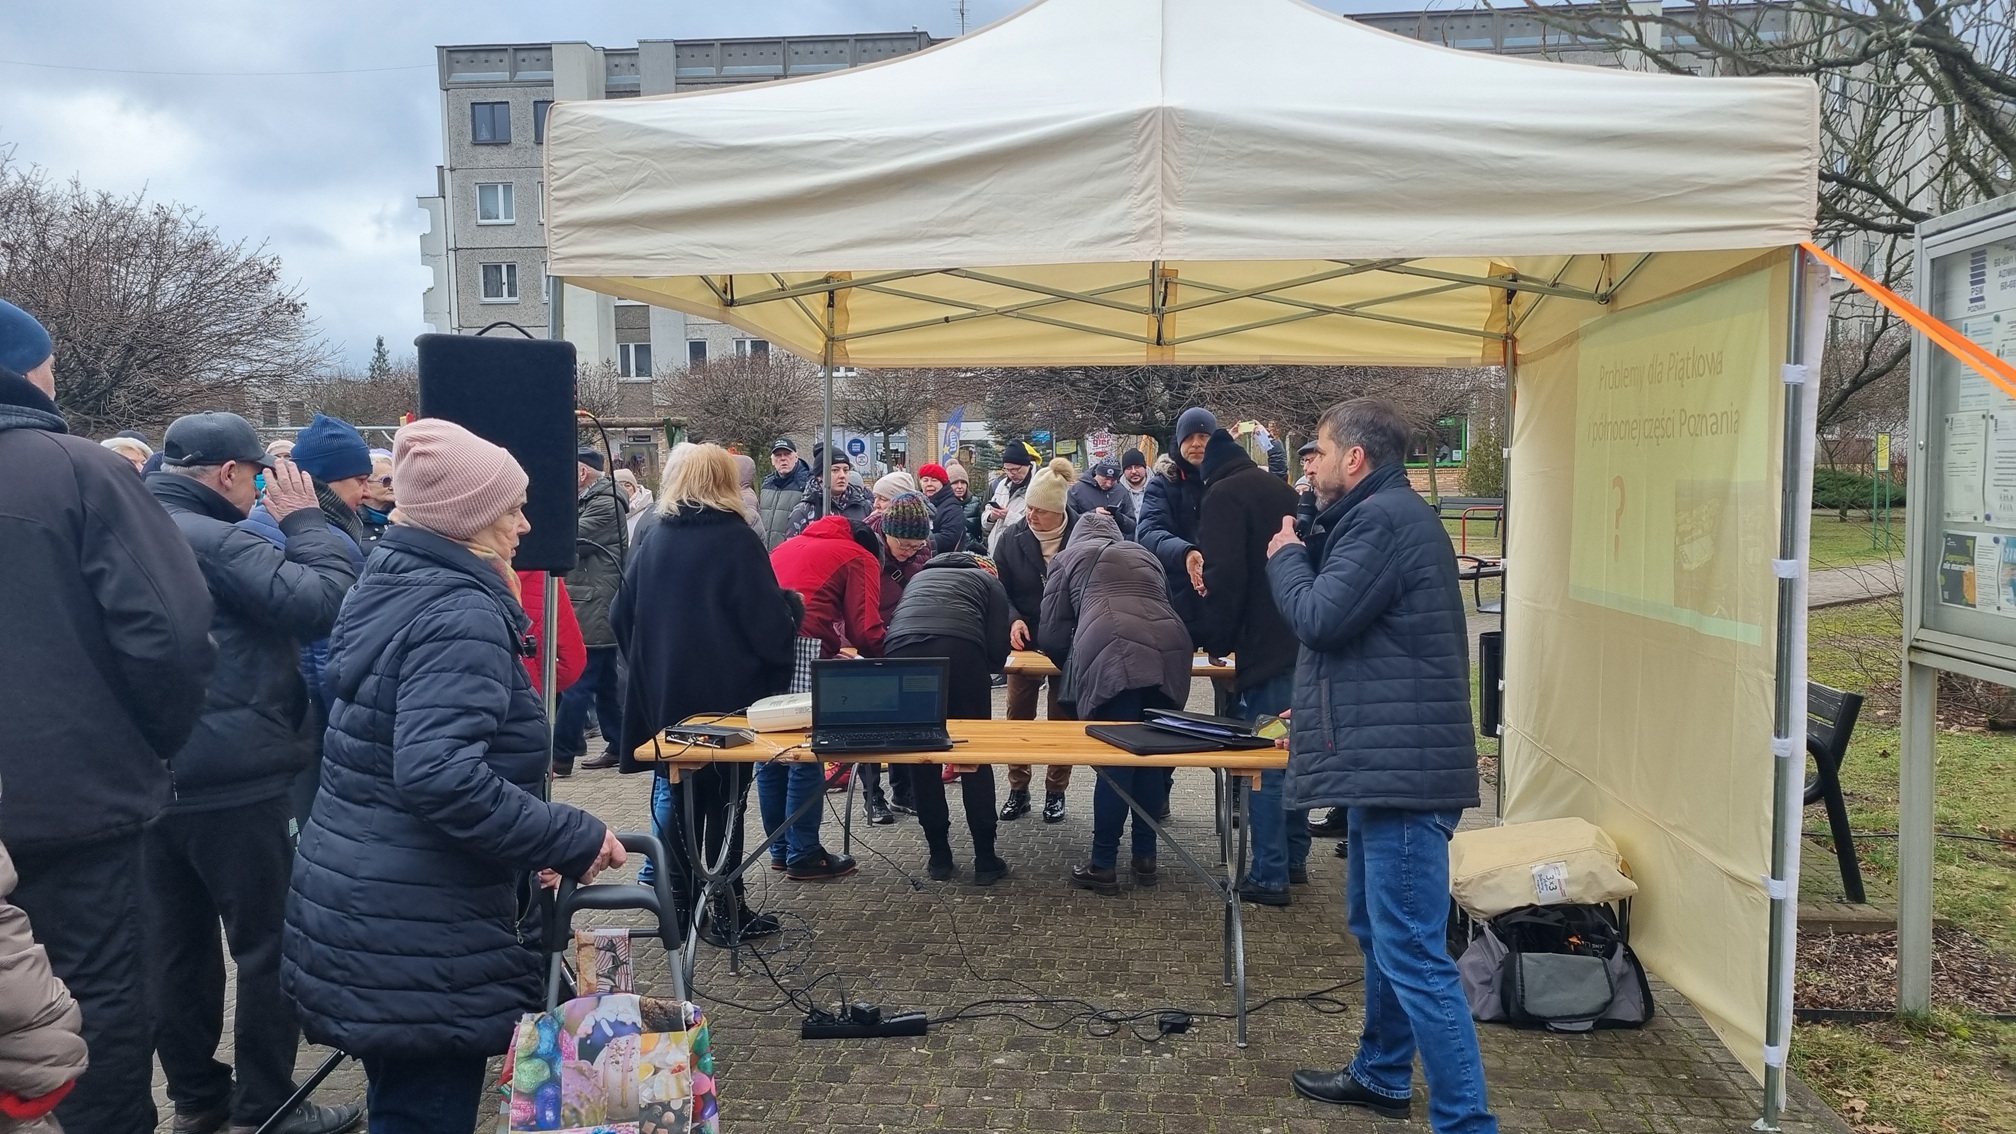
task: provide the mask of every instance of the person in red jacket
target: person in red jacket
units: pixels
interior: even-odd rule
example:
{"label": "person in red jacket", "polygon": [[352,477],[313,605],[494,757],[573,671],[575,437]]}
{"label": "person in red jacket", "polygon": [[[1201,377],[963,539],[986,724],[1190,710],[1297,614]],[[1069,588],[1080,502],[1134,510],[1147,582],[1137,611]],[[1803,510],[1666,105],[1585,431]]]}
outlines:
{"label": "person in red jacket", "polygon": [[[557,626],[558,650],[555,661],[557,692],[563,691],[575,684],[585,670],[587,657],[584,639],[569,595],[563,586],[558,588]],[[517,575],[521,586],[522,606],[532,623],[530,633],[540,653],[522,660],[529,673],[534,690],[543,694],[544,647],[542,637],[545,628],[544,603],[546,572],[518,571]]]}
{"label": "person in red jacket", "polygon": [[[780,586],[803,596],[805,613],[800,629],[792,692],[807,692],[810,688],[809,658],[836,658],[845,647],[866,656],[881,656],[886,631],[879,610],[881,583],[879,559],[858,541],[848,517],[836,514],[819,518],[771,552],[771,563]],[[819,841],[821,809],[813,805],[771,846],[772,866],[795,880],[830,880],[853,872],[858,866],[853,857],[827,851]],[[786,818],[825,791],[818,763],[791,763],[787,768],[773,761],[759,766],[757,777],[759,804],[766,832],[778,832]]]}

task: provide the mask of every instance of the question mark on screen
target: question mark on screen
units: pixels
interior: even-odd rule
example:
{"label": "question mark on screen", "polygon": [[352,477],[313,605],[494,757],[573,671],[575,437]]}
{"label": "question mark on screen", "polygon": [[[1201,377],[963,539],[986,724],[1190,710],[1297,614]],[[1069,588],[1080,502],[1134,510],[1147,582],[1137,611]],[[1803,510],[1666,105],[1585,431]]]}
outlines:
{"label": "question mark on screen", "polygon": [[1613,476],[1612,485],[1617,493],[1617,502],[1613,518],[1613,561],[1621,556],[1621,521],[1625,506],[1626,493],[1624,479],[1620,476]]}

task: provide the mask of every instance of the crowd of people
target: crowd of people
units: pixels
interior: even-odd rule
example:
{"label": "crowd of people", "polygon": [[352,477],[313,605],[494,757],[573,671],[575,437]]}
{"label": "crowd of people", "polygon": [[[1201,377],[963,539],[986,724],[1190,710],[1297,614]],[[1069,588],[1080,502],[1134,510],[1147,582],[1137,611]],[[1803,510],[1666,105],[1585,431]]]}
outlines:
{"label": "crowd of people", "polygon": [[[1236,658],[1233,707],[1245,720],[1290,719],[1290,769],[1264,775],[1251,807],[1254,854],[1240,897],[1283,906],[1307,880],[1312,834],[1346,835],[1351,927],[1367,955],[1367,1022],[1357,1060],[1340,1071],[1296,1073],[1294,1089],[1321,1100],[1405,1114],[1417,1050],[1432,1086],[1436,1130],[1490,1129],[1474,1032],[1443,943],[1447,838],[1477,795],[1463,615],[1448,538],[1404,476],[1407,427],[1389,405],[1360,400],[1329,409],[1291,488],[1281,445],[1266,438],[1263,464],[1203,407],[1187,408],[1154,466],[1138,448],[1085,470],[1012,440],[991,482],[950,461],[864,478],[845,452],[778,439],[760,482],[752,458],[708,443],[676,446],[654,491],[592,447],[578,453],[576,554],[544,642],[546,577],[511,566],[526,522],[527,475],[509,453],[450,422],[426,418],[399,428],[389,453],[330,416],[271,446],[235,413],[191,413],[168,426],[158,450],[137,431],[93,443],[71,436],[54,400],[53,343],[30,315],[0,301],[0,597],[15,635],[0,651],[0,691],[13,726],[0,744],[1,945],[36,957],[0,973],[6,1019],[28,1019],[37,1058],[18,1076],[0,1046],[0,1114],[54,1114],[72,1131],[152,1129],[151,1060],[160,1058],[177,1134],[256,1128],[289,1099],[301,1034],[363,1061],[372,1131],[468,1130],[480,1101],[486,1064],[539,993],[530,889],[624,865],[625,851],[602,821],[546,792],[547,779],[588,771],[645,772],[678,912],[717,945],[779,933],[777,916],[750,908],[743,883],[705,910],[692,854],[740,859],[753,787],[771,868],[798,883],[845,879],[860,864],[822,843],[820,795],[858,774],[869,823],[918,822],[930,879],[992,886],[1010,873],[1000,828],[1035,812],[1033,767],[953,772],[931,763],[852,767],[829,776],[815,763],[716,764],[674,781],[637,753],[678,723],[734,714],[771,693],[808,691],[813,660],[854,657],[948,658],[952,719],[990,718],[1001,678],[1009,719],[1123,721],[1188,700],[1195,651]],[[1059,880],[1102,896],[1157,882],[1157,833],[1124,800],[1166,818],[1172,773],[1124,766],[1094,780],[1090,848]],[[280,1118],[284,1134],[333,1134],[360,1122],[359,1108],[308,1103]],[[1045,769],[1041,820],[1064,822],[1072,768]],[[232,1065],[221,1063],[227,950],[237,974]],[[1013,649],[1047,654],[1059,675],[1004,674]],[[965,867],[953,847],[948,789],[956,782],[970,848]],[[550,662],[558,701],[549,745],[543,683]]]}

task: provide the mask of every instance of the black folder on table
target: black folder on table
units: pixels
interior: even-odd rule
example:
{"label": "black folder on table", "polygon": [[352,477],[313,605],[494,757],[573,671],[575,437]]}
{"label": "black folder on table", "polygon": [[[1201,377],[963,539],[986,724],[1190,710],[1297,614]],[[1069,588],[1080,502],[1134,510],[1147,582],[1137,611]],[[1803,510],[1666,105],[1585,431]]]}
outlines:
{"label": "black folder on table", "polygon": [[1133,754],[1142,756],[1220,751],[1226,746],[1218,741],[1183,735],[1143,724],[1090,724],[1084,729],[1088,736]]}
{"label": "black folder on table", "polygon": [[1177,710],[1154,709],[1144,713],[1144,723],[1149,727],[1188,737],[1214,741],[1218,747],[1233,749],[1256,749],[1273,747],[1273,740],[1257,735],[1255,725],[1241,719]]}

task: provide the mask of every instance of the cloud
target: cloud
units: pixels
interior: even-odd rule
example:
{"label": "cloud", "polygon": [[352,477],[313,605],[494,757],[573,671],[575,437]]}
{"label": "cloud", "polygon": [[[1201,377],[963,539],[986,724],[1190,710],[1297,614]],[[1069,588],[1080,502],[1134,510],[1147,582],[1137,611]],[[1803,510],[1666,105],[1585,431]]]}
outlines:
{"label": "cloud", "polygon": [[[114,193],[146,189],[151,198],[191,205],[228,238],[266,244],[304,289],[311,313],[352,364],[362,366],[379,334],[397,354],[421,330],[421,295],[429,282],[417,245],[426,223],[413,198],[432,191],[442,141],[434,45],[582,40],[602,46],[628,46],[641,39],[922,30],[944,37],[958,32],[955,0],[619,0],[560,6],[545,0],[348,0],[340,4],[276,4],[251,0],[113,0],[92,4],[0,3],[0,58],[72,67],[213,73],[208,75],[123,74],[0,64],[0,146],[13,145],[15,159]],[[968,24],[976,30],[1022,7],[1018,0],[971,0]],[[388,68],[412,69],[262,78],[214,73]],[[1379,0],[1344,0],[1364,10]]]}

